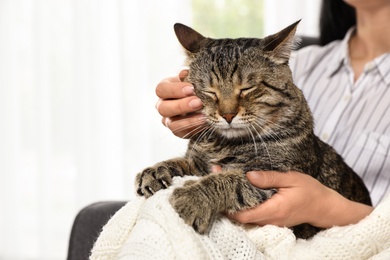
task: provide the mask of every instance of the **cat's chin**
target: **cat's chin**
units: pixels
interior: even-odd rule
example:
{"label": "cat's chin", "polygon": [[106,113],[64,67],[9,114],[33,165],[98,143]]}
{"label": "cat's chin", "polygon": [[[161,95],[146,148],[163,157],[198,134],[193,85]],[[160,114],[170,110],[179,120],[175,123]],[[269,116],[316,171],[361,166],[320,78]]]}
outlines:
{"label": "cat's chin", "polygon": [[219,134],[224,137],[230,139],[240,138],[245,137],[248,135],[248,131],[246,129],[242,128],[225,128],[223,129],[218,129]]}

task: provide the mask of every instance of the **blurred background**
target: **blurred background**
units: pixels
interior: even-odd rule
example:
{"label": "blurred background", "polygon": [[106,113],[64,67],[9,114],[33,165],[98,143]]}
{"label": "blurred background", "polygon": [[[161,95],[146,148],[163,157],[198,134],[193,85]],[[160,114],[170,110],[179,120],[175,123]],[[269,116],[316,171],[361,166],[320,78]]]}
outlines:
{"label": "blurred background", "polygon": [[105,200],[129,200],[134,197],[133,180],[137,172],[159,161],[184,154],[187,142],[174,137],[161,123],[160,117],[154,107],[157,100],[154,91],[158,82],[164,78],[176,75],[182,67],[184,57],[173,31],[173,23],[179,22],[192,26],[206,36],[215,37],[263,36],[276,32],[301,18],[298,35],[318,36],[319,0],[163,0],[0,0],[0,259],[8,260],[51,259],[66,259],[68,241],[73,220],[79,210],[90,203]]}

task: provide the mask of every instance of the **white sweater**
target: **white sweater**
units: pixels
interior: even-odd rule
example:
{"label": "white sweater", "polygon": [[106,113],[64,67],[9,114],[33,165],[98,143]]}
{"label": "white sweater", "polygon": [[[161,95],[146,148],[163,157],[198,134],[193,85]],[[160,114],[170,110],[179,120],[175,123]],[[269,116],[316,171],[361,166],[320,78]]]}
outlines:
{"label": "white sweater", "polygon": [[147,200],[140,197],[129,202],[113,216],[103,229],[93,248],[90,259],[94,260],[101,259],[212,259],[330,259],[390,259],[390,196],[383,200],[370,215],[357,224],[343,227],[335,227],[319,233],[309,240],[296,239],[290,229],[270,225],[263,227],[245,227],[234,224],[226,218],[222,217],[216,221],[208,235],[199,235],[178,216],[169,203],[168,199],[174,187],[181,186],[186,178],[181,179],[177,178],[174,182],[174,186],[159,192]]}

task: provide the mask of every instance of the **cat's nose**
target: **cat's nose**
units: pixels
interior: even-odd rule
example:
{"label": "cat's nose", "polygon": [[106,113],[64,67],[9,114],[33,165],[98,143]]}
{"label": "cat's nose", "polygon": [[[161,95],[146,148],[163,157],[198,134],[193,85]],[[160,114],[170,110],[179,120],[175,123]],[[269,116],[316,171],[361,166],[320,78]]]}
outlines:
{"label": "cat's nose", "polygon": [[225,113],[227,114],[223,114],[222,116],[227,122],[228,123],[230,124],[235,116],[238,114],[234,113]]}

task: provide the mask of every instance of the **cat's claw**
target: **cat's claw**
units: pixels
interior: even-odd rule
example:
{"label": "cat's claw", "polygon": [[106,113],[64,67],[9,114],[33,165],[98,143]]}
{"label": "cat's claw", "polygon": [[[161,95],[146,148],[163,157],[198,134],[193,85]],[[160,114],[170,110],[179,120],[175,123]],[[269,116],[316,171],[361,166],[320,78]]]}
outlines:
{"label": "cat's claw", "polygon": [[167,167],[149,167],[144,170],[136,176],[136,189],[138,194],[142,196],[149,197],[151,196],[161,189],[165,189],[170,186],[172,182],[171,173]]}
{"label": "cat's claw", "polygon": [[184,221],[187,224],[193,227],[195,231],[201,234],[205,234],[209,231],[214,220],[216,216],[216,213],[205,195],[197,189],[195,185],[187,185],[183,186],[185,187],[176,188],[173,192],[170,198],[170,202],[175,210]]}

